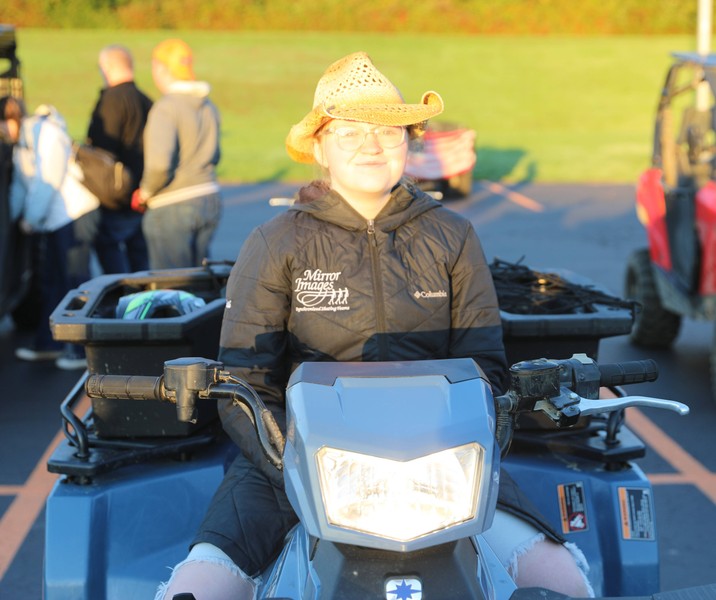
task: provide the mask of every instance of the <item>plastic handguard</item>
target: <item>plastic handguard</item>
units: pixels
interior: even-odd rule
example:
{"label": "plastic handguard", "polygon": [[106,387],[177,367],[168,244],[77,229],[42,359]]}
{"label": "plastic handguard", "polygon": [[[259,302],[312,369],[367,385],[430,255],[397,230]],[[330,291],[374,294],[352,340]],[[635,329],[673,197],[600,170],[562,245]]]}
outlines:
{"label": "plastic handguard", "polygon": [[85,384],[86,393],[91,398],[108,398],[142,400],[167,400],[163,392],[163,377],[145,376],[105,375],[94,374],[89,376]]}
{"label": "plastic handguard", "polygon": [[600,385],[609,387],[633,384],[654,381],[658,378],[658,367],[656,361],[649,359],[644,360],[621,362],[617,363],[603,364],[599,364],[600,380]]}

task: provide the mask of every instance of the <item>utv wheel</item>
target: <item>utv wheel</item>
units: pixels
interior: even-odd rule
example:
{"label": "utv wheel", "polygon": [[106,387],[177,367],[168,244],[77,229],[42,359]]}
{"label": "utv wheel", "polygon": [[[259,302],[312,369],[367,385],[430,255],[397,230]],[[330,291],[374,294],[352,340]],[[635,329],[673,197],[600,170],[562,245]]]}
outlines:
{"label": "utv wheel", "polygon": [[451,177],[446,180],[446,186],[445,196],[447,199],[468,197],[472,192],[473,176],[472,169],[463,173]]}
{"label": "utv wheel", "polygon": [[628,262],[625,283],[625,294],[627,298],[638,301],[641,306],[637,311],[629,339],[636,345],[654,348],[665,348],[671,345],[679,333],[681,322],[681,316],[666,309],[662,306],[655,280],[648,249],[642,249],[633,253]]}

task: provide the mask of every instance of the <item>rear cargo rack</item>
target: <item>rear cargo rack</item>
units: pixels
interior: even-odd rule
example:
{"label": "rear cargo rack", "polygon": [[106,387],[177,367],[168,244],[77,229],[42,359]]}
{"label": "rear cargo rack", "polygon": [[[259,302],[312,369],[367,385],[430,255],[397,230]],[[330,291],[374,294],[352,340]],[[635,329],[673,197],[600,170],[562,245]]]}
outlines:
{"label": "rear cargo rack", "polygon": [[489,265],[497,293],[503,329],[503,335],[508,364],[535,358],[559,358],[578,353],[584,353],[597,360],[600,339],[630,333],[633,322],[636,306],[635,302],[618,298],[599,288],[588,279],[566,270],[535,270],[525,265],[496,259]]}

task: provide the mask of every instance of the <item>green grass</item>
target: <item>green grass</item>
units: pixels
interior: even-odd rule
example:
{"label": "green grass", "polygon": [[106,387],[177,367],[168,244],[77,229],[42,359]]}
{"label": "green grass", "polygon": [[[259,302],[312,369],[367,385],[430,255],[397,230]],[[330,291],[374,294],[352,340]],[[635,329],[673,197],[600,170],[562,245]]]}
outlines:
{"label": "green grass", "polygon": [[633,182],[649,161],[654,112],[672,50],[692,50],[696,42],[687,36],[633,37],[483,37],[443,35],[272,32],[47,30],[23,29],[18,32],[18,49],[22,62],[28,109],[45,102],[54,103],[67,120],[72,137],[82,139],[102,82],[96,67],[97,52],[106,43],[124,42],[135,54],[137,82],[152,98],[158,95],[150,74],[151,48],[165,37],[180,36],[194,47],[196,75],[212,84],[212,97],[222,112],[222,160],[218,174],[224,182],[249,182],[270,180],[303,181],[315,175],[311,167],[295,164],[288,159],[283,144],[287,130],[311,108],[316,81],[330,62],[354,50],[367,50],[379,68],[400,88],[407,102],[415,102],[428,88],[441,92],[447,107],[440,120],[464,123],[477,131],[478,160],[475,177],[510,182],[528,180],[547,182]]}

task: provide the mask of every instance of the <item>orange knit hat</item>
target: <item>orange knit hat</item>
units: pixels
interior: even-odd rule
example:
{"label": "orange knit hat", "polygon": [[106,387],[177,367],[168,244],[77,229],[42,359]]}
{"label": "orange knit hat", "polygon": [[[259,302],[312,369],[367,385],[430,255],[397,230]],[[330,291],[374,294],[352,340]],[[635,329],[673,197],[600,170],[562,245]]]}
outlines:
{"label": "orange knit hat", "polygon": [[193,68],[193,54],[191,48],[183,41],[179,39],[167,39],[156,46],[152,54],[152,59],[164,64],[168,69],[170,74],[175,78],[179,80],[195,80]]}

